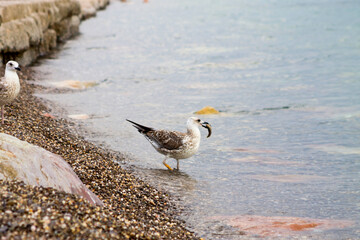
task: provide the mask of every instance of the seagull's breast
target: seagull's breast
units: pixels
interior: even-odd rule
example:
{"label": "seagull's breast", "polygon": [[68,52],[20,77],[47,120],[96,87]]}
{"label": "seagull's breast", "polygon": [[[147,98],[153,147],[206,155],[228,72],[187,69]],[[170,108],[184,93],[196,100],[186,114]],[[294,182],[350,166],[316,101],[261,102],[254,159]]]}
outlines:
{"label": "seagull's breast", "polygon": [[180,159],[188,158],[195,154],[198,151],[200,143],[200,138],[199,138],[188,137],[184,139],[183,149],[181,154],[181,158]]}
{"label": "seagull's breast", "polygon": [[8,104],[9,103],[13,101],[18,95],[20,91],[20,84],[18,78],[13,79],[11,78],[5,81],[1,81],[0,86],[0,105]]}

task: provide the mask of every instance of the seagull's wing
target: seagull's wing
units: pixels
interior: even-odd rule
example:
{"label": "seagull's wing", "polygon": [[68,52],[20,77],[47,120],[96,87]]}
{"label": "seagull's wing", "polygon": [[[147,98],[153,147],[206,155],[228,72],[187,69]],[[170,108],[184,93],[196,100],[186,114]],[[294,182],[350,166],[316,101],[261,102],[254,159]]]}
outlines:
{"label": "seagull's wing", "polygon": [[168,150],[175,150],[180,148],[183,144],[183,140],[186,134],[181,132],[164,130],[154,130],[146,133],[145,136],[152,144],[159,148],[164,148]]}
{"label": "seagull's wing", "polygon": [[7,86],[7,84],[5,80],[5,77],[1,77],[0,80],[0,94],[6,92]]}
{"label": "seagull's wing", "polygon": [[146,138],[155,148],[160,149],[175,150],[180,148],[183,144],[183,140],[186,135],[185,133],[180,132],[176,131],[160,130],[156,130],[152,128],[141,125],[130,120],[126,119],[128,121],[133,124],[134,127],[138,129],[138,131],[146,137]]}
{"label": "seagull's wing", "polygon": [[6,85],[5,77],[1,77],[0,80],[0,88],[4,88]]}

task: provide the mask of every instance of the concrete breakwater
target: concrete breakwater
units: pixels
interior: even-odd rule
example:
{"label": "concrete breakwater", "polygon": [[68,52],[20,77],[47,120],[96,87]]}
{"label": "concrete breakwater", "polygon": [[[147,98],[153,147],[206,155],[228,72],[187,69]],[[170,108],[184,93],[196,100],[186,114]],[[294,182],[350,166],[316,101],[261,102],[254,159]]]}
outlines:
{"label": "concrete breakwater", "polygon": [[62,42],[78,33],[81,19],[87,18],[96,14],[96,10],[103,8],[109,3],[109,0],[22,0],[16,1],[4,0],[0,0],[0,67],[10,59],[16,60],[22,65],[28,65],[39,57],[47,54],[56,47],[59,42]]}

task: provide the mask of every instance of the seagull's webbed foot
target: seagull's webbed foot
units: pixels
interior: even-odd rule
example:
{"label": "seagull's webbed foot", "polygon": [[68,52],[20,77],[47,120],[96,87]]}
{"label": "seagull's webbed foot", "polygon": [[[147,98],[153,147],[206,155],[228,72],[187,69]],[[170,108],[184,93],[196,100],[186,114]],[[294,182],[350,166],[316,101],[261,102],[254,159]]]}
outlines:
{"label": "seagull's webbed foot", "polygon": [[172,171],[173,170],[166,162],[167,158],[165,158],[163,162],[163,163],[168,169]]}

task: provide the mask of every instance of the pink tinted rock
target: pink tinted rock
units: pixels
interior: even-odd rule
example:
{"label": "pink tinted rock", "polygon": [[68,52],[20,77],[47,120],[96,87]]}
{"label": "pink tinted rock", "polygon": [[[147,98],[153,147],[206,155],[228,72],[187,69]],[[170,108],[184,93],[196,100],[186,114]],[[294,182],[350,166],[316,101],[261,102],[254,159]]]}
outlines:
{"label": "pink tinted rock", "polygon": [[235,228],[238,228],[246,233],[246,234],[257,235],[264,237],[281,236],[291,236],[299,233],[304,231],[325,230],[336,229],[340,229],[352,226],[354,222],[346,220],[320,219],[302,218],[298,217],[268,216],[246,215],[241,216],[216,216],[211,219],[224,221],[227,224]]}
{"label": "pink tinted rock", "polygon": [[44,149],[20,140],[12,136],[0,132],[0,179],[5,179],[10,180],[14,179],[23,181],[27,184],[31,185],[47,187],[51,187],[61,191],[81,196],[92,204],[103,206],[103,202],[82,183],[71,167],[63,158]]}

